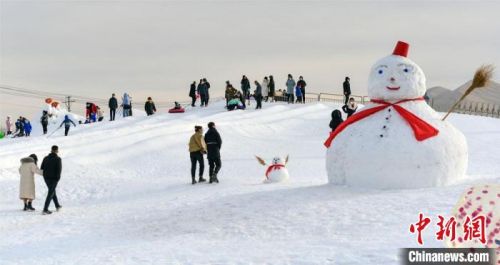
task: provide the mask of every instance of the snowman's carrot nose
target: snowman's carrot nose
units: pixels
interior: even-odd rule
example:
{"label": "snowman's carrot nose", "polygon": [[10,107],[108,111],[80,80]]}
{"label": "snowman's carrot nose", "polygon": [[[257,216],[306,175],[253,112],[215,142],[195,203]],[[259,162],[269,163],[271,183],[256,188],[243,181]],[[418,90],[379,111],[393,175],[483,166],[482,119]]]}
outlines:
{"label": "snowman's carrot nose", "polygon": [[391,82],[394,82],[395,80],[394,76],[393,78],[392,76],[390,79]]}

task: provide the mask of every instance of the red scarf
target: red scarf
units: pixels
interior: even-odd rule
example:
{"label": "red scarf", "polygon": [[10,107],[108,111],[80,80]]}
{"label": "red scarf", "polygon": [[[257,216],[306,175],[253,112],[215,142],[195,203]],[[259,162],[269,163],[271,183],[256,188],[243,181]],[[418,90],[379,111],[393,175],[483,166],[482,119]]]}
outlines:
{"label": "red scarf", "polygon": [[274,165],[270,165],[266,171],[265,176],[266,174],[266,178],[268,178],[268,174],[269,175],[271,171],[276,170],[278,170],[285,167],[284,165],[280,164],[272,164]]}
{"label": "red scarf", "polygon": [[330,147],[333,140],[336,136],[348,126],[375,113],[387,108],[391,106],[405,119],[412,129],[414,133],[415,137],[418,141],[422,141],[426,139],[437,135],[439,131],[431,125],[421,119],[399,105],[401,103],[420,100],[424,100],[425,99],[422,97],[411,99],[406,99],[393,103],[386,102],[381,100],[374,99],[370,101],[381,105],[371,108],[362,110],[353,115],[347,119],[342,123],[332,132],[331,131],[329,138],[323,144],[328,148]]}

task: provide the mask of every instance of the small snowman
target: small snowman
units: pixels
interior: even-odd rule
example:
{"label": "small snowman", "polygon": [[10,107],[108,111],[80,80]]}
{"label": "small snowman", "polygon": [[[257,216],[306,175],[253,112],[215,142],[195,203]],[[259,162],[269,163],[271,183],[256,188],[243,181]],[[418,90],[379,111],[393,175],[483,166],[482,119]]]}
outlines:
{"label": "small snowman", "polygon": [[371,99],[366,106],[341,124],[324,143],[327,148],[326,166],[330,183],[361,187],[390,189],[399,188],[418,188],[440,186],[456,181],[464,177],[468,161],[467,146],[464,135],[448,122],[440,120],[440,115],[425,102],[423,97],[426,91],[426,78],[421,68],[407,57],[409,44],[399,41],[392,54],[377,61],[370,71],[368,86],[368,94]]}
{"label": "small snowman", "polygon": [[[284,161],[281,157],[274,157],[271,164],[268,167],[265,174],[266,178],[263,183],[273,183],[287,181],[289,178],[289,174],[286,165],[288,163],[289,157],[288,155]],[[261,165],[265,166],[267,165],[265,161],[261,158],[257,156],[256,157],[258,161]]]}

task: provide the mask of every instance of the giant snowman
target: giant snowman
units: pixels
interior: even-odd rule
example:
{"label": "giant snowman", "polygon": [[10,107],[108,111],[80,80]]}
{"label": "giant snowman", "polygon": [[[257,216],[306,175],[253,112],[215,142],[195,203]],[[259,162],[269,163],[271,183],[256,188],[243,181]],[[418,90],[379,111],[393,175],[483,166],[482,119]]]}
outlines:
{"label": "giant snowman", "polygon": [[399,41],[392,54],[377,61],[370,71],[368,89],[368,94],[371,100],[364,108],[344,121],[330,136],[326,141],[327,151],[326,165],[330,183],[359,187],[390,189],[405,188],[417,188],[441,186],[454,182],[464,177],[468,161],[467,146],[464,135],[449,123],[440,119],[441,115],[435,112],[423,99],[426,89],[426,78],[421,68],[407,57],[409,44]]}

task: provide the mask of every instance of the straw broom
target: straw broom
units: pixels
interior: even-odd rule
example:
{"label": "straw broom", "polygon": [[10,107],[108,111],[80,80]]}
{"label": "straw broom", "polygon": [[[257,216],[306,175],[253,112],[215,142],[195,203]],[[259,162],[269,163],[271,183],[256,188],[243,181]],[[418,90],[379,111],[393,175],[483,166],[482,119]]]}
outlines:
{"label": "straw broom", "polygon": [[487,84],[491,78],[493,73],[494,67],[493,65],[483,65],[476,71],[474,77],[472,81],[472,83],[462,96],[460,98],[448,111],[446,115],[442,118],[443,122],[448,116],[455,108],[461,102],[471,93],[477,88],[483,87],[487,85]]}

